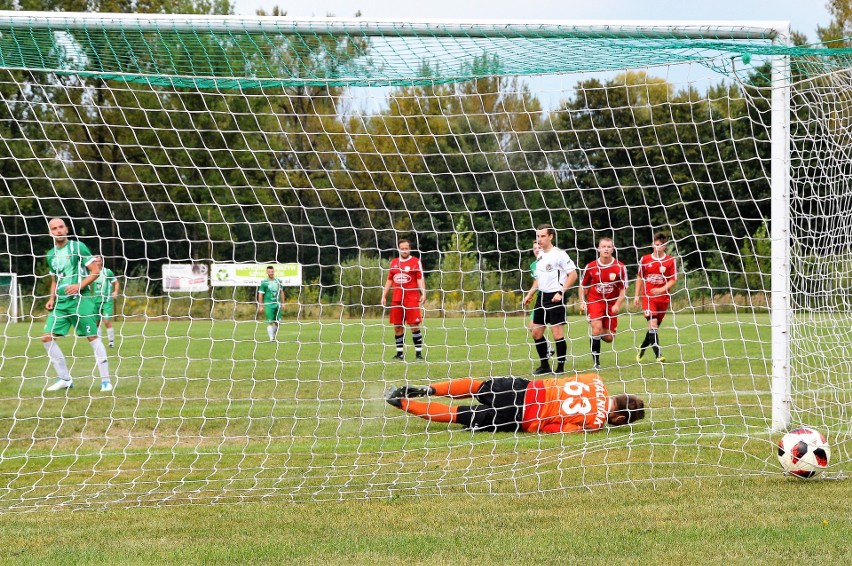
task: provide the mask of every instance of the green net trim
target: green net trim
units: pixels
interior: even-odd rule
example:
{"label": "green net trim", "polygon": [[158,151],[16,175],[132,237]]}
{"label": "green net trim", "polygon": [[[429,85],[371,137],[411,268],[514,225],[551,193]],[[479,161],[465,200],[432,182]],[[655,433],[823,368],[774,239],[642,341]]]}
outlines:
{"label": "green net trim", "polygon": [[[396,86],[465,81],[493,75],[518,76],[607,71],[690,63],[704,64],[723,74],[735,74],[760,65],[770,56],[786,55],[802,64],[808,75],[849,65],[852,49],[826,49],[821,46],[791,47],[772,43],[769,37],[735,41],[722,35],[690,40],[659,35],[640,37],[628,28],[621,28],[624,37],[595,37],[594,28],[579,34],[575,29],[550,26],[539,34],[523,27],[483,28],[470,32],[434,27],[432,34],[412,35],[410,29],[378,35],[371,31],[341,35],[330,30],[293,34],[292,24],[266,32],[205,30],[203,20],[198,20],[197,29],[185,30],[102,29],[93,23],[87,28],[39,27],[0,27],[0,68],[32,70],[177,87],[229,89],[303,85],[334,86]],[[610,35],[612,28],[601,28]]]}

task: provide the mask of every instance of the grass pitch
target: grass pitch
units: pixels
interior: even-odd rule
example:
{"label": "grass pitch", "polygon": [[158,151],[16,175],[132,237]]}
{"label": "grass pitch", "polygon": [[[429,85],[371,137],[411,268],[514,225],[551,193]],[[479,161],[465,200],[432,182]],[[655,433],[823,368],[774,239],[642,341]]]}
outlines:
{"label": "grass pitch", "polygon": [[[648,419],[635,425],[586,435],[473,434],[454,426],[429,424],[385,405],[382,392],[391,384],[426,382],[466,376],[528,375],[534,365],[524,318],[510,317],[431,319],[426,322],[427,363],[392,363],[391,330],[381,321],[283,321],[277,342],[267,342],[264,324],[202,320],[122,322],[117,347],[109,352],[118,383],[113,395],[100,395],[90,347],[83,339],[62,339],[76,386],[66,394],[43,394],[51,370],[39,341],[40,323],[7,325],[2,336],[0,507],[6,511],[31,511],[0,530],[11,556],[61,560],[53,544],[34,543],[11,532],[48,526],[40,540],[59,540],[63,509],[107,509],[74,514],[68,521],[79,528],[127,541],[115,555],[91,539],[73,561],[213,561],[255,556],[266,562],[276,555],[304,562],[428,562],[443,555],[465,563],[477,557],[499,563],[528,555],[543,563],[599,548],[595,558],[625,558],[633,540],[636,562],[670,562],[652,555],[654,538],[678,544],[696,542],[703,527],[711,537],[734,537],[756,548],[777,546],[790,517],[799,517],[800,536],[849,532],[849,512],[832,506],[846,487],[843,481],[795,482],[780,475],[771,434],[769,330],[766,316],[677,314],[666,321],[660,334],[667,363],[635,362],[636,347],[644,335],[644,318],[623,315],[615,344],[604,349],[602,375],[611,393],[640,394],[651,408]],[[586,372],[591,365],[585,320],[575,319],[569,323],[569,368]],[[767,529],[760,531],[737,509],[725,526],[705,522],[738,502],[752,509],[774,507]],[[834,448],[833,476],[842,476],[850,446],[847,433]],[[549,534],[546,551],[537,542],[538,523],[584,541],[568,547],[560,536]],[[667,531],[677,515],[669,500],[681,501],[689,525],[678,537]],[[843,417],[843,403],[818,403],[812,418]],[[476,544],[503,527],[513,534],[507,547]],[[235,544],[222,545],[216,530],[219,519],[226,520]],[[806,514],[790,498],[820,501]],[[735,557],[744,549],[739,542],[718,556]],[[657,525],[654,501],[670,516]],[[174,523],[167,536],[148,523]],[[674,551],[671,562],[688,563],[684,552]],[[201,546],[197,553],[186,551],[177,540]],[[585,523],[599,535],[581,534],[576,525]],[[266,525],[252,543],[252,524]],[[149,538],[172,541],[146,549]],[[135,524],[132,534],[111,524]],[[400,526],[405,544],[393,542]],[[379,534],[367,537],[367,524]]]}

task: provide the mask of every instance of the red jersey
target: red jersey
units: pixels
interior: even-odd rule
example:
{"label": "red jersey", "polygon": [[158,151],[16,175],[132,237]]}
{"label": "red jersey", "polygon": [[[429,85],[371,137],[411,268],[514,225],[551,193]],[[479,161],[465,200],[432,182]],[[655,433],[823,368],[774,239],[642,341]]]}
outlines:
{"label": "red jersey", "polygon": [[408,300],[416,297],[419,302],[419,282],[423,276],[421,264],[419,258],[410,255],[406,260],[401,260],[398,256],[391,261],[388,276],[388,280],[393,282],[393,290],[392,303],[402,303],[405,295]]}
{"label": "red jersey", "polygon": [[527,432],[542,432],[547,433],[589,431],[598,430],[606,424],[608,413],[611,407],[606,388],[598,374],[582,374],[565,378],[552,378],[530,382],[525,393],[525,404],[521,429]]}
{"label": "red jersey", "polygon": [[616,299],[627,284],[627,273],[625,265],[617,260],[613,260],[609,265],[603,266],[595,260],[586,265],[581,283],[586,290],[586,302],[591,302]]}
{"label": "red jersey", "polygon": [[669,293],[662,295],[652,296],[648,294],[650,290],[656,288],[664,287],[668,281],[677,279],[677,271],[675,258],[667,254],[661,259],[654,258],[651,253],[642,257],[639,264],[638,277],[644,281],[644,286],[643,295],[655,298],[660,298],[667,297]]}

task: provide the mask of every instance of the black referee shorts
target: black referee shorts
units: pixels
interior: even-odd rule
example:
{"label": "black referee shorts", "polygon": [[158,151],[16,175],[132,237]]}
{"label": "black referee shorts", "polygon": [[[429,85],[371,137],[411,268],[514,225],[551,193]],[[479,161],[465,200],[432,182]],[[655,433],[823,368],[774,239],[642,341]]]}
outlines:
{"label": "black referee shorts", "polygon": [[557,293],[548,293],[538,292],[536,303],[533,313],[532,321],[536,325],[560,325],[566,323],[566,310],[564,302],[565,297],[563,292],[561,301],[553,302],[553,296]]}
{"label": "black referee shorts", "polygon": [[467,406],[459,406],[455,421],[473,431],[500,432],[519,432],[523,419],[524,402],[526,391],[529,381],[522,378],[494,378],[483,383],[474,398],[482,404]]}

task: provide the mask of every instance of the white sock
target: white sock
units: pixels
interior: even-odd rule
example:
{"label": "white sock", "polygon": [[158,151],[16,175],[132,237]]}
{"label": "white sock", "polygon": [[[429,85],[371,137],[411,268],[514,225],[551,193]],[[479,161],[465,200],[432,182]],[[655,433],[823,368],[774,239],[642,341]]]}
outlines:
{"label": "white sock", "polygon": [[54,340],[43,343],[53,366],[56,371],[59,378],[65,380],[70,381],[71,377],[69,373],[65,356]]}
{"label": "white sock", "polygon": [[113,327],[109,327],[107,330],[107,334],[109,343],[114,343],[115,339],[115,331]]}
{"label": "white sock", "polygon": [[102,341],[99,337],[94,340],[90,341],[96,360],[97,365],[103,382],[109,380],[109,368],[107,354],[106,350]]}
{"label": "white sock", "polygon": [[273,325],[269,325],[268,324],[267,329],[268,336],[270,340],[274,340],[275,336],[275,326]]}

